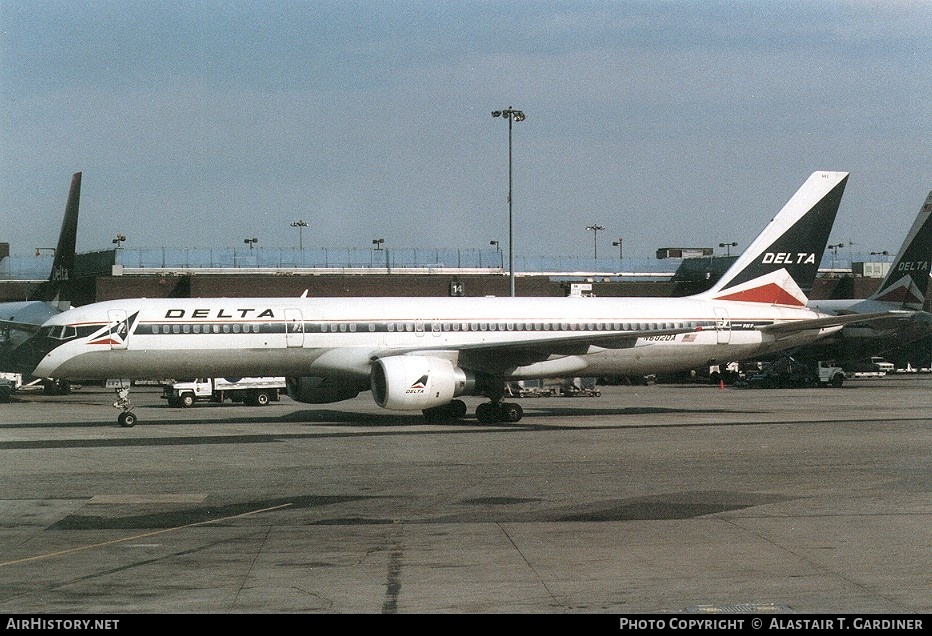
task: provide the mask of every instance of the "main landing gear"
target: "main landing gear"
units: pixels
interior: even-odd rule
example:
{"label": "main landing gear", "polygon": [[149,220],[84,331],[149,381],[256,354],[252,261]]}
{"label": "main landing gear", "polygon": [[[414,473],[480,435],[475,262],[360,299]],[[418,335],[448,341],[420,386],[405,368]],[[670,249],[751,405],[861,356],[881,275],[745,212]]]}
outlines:
{"label": "main landing gear", "polygon": [[523,409],[516,403],[498,402],[481,403],[476,409],[476,416],[480,423],[490,423],[505,422],[514,423],[520,421],[523,415]]}
{"label": "main landing gear", "polygon": [[[476,379],[476,385],[469,395],[482,395],[489,398],[489,402],[480,404],[476,407],[475,414],[478,421],[483,424],[490,424],[502,422],[513,423],[520,421],[523,415],[523,410],[520,405],[503,401],[506,394],[506,384],[503,379],[487,375],[478,375]],[[446,404],[426,409],[422,411],[428,423],[452,422],[464,418],[467,413],[467,405],[461,400],[455,399]]]}
{"label": "main landing gear", "polygon": [[[517,403],[493,402],[479,404],[476,409],[476,418],[480,423],[487,424],[502,422],[514,423],[519,421],[523,415],[523,409]],[[454,400],[447,404],[422,410],[423,414],[427,423],[438,423],[458,421],[467,415],[467,406],[462,400]]]}
{"label": "main landing gear", "polygon": [[489,424],[501,422],[514,423],[520,421],[523,415],[523,410],[520,405],[504,401],[506,390],[506,383],[501,380],[490,380],[484,386],[483,394],[490,398],[490,402],[480,404],[476,409],[476,418],[480,423]]}

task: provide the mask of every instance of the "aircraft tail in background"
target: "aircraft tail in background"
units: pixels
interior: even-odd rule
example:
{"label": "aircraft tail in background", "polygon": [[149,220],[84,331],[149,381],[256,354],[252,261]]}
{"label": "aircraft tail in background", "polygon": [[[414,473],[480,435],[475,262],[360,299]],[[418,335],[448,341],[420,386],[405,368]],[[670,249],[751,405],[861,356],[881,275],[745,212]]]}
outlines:
{"label": "aircraft tail in background", "polygon": [[866,300],[897,304],[901,310],[922,310],[932,268],[932,192],[930,192],[913,225],[906,237],[887,274],[877,291]]}
{"label": "aircraft tail in background", "polygon": [[66,205],[65,212],[53,261],[53,265],[48,280],[37,287],[32,299],[56,303],[59,302],[63,286],[73,279],[76,250],[76,243],[82,172],[77,172],[73,176]]}

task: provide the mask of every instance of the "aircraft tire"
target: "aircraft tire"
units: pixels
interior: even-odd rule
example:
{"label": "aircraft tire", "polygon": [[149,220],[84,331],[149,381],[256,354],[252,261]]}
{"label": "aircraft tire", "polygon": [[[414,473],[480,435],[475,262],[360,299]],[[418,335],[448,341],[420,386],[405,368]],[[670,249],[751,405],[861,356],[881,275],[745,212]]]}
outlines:
{"label": "aircraft tire", "polygon": [[429,408],[422,411],[426,421],[429,423],[434,423],[451,422],[460,419],[466,415],[468,409],[464,401],[458,400],[454,400],[447,404]]}
{"label": "aircraft tire", "polygon": [[122,427],[132,427],[136,424],[137,420],[136,416],[131,412],[127,411],[120,414],[118,418],[119,425]]}
{"label": "aircraft tire", "polygon": [[523,409],[516,403],[503,403],[501,406],[500,419],[503,421],[513,423],[520,421],[523,416]]}
{"label": "aircraft tire", "polygon": [[491,402],[479,404],[476,408],[475,414],[478,421],[485,424],[495,423],[498,419],[498,410]]}
{"label": "aircraft tire", "polygon": [[427,424],[432,424],[443,423],[449,419],[449,415],[446,411],[444,406],[439,406],[421,410]]}

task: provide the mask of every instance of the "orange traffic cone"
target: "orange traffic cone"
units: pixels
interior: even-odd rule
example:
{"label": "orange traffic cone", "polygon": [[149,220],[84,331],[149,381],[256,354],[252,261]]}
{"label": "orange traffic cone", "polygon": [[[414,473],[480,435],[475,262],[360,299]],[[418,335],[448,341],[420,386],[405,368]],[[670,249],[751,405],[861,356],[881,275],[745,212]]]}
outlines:
{"label": "orange traffic cone", "polygon": [[724,381],[722,380],[720,380],[720,382],[719,386],[720,390],[724,390]]}

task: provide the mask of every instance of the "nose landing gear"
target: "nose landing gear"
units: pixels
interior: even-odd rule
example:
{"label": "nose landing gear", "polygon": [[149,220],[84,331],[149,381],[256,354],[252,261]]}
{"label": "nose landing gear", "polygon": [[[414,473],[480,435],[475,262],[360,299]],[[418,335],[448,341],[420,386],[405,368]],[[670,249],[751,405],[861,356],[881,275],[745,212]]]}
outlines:
{"label": "nose landing gear", "polygon": [[129,398],[129,385],[122,385],[115,387],[118,398],[113,404],[114,407],[124,410],[118,417],[118,422],[121,427],[133,427],[137,422],[137,417],[131,411],[131,404]]}

